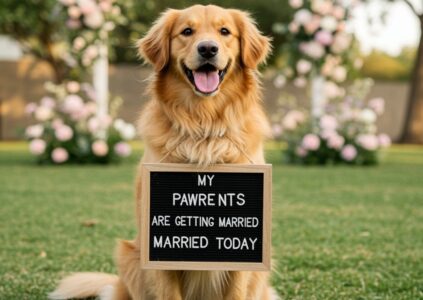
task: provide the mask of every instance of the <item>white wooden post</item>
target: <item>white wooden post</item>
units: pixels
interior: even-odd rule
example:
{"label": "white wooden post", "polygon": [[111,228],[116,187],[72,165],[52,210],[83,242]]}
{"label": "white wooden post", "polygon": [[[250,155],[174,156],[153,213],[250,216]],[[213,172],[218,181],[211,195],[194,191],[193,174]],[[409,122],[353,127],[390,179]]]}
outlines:
{"label": "white wooden post", "polygon": [[324,110],[324,106],[326,101],[325,90],[325,80],[323,76],[319,75],[314,75],[311,79],[311,111],[312,117],[316,119],[317,118],[321,116]]}
{"label": "white wooden post", "polygon": [[[102,118],[108,114],[108,102],[109,98],[108,91],[108,53],[107,44],[104,39],[99,46],[99,57],[95,62],[93,68],[93,83],[96,94],[97,100],[97,117]],[[99,137],[103,138],[107,137],[105,131],[99,133]]]}

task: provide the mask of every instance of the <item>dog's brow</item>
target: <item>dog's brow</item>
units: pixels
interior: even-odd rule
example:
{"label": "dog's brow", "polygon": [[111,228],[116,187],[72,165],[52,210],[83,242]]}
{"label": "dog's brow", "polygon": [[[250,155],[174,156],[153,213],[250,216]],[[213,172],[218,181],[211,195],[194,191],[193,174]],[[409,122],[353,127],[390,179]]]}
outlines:
{"label": "dog's brow", "polygon": [[188,26],[193,27],[197,27],[195,26],[199,23],[198,19],[192,18],[191,18],[187,20],[186,23]]}
{"label": "dog's brow", "polygon": [[222,26],[227,24],[225,23],[227,23],[225,19],[221,18],[216,18],[213,22],[214,25],[217,26]]}

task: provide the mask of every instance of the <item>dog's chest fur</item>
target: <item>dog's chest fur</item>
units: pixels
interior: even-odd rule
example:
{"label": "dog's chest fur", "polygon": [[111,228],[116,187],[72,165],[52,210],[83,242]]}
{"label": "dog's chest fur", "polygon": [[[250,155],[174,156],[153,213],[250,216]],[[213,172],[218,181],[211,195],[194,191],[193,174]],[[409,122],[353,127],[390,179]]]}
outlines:
{"label": "dog's chest fur", "polygon": [[232,139],[222,134],[222,136],[209,136],[205,135],[201,138],[194,138],[190,136],[175,135],[170,137],[164,147],[169,152],[172,162],[194,163],[202,165],[207,165],[219,163],[230,163],[241,162],[242,158],[242,154],[240,150],[242,146]]}
{"label": "dog's chest fur", "polygon": [[228,285],[229,273],[225,271],[182,271],[181,281],[183,294],[183,300],[210,300],[223,299],[225,291]]}
{"label": "dog's chest fur", "polygon": [[[146,109],[151,112],[146,114],[147,118],[141,118],[140,123],[140,129],[147,144],[153,149],[156,154],[167,157],[167,162],[182,163],[192,163],[205,166],[218,163],[247,163],[248,159],[245,154],[252,151],[256,146],[260,144],[263,134],[263,129],[259,126],[255,126],[261,122],[249,119],[242,115],[233,113],[230,108],[220,114],[224,117],[217,118],[207,117],[199,115],[188,115],[186,111],[178,112],[173,112],[172,117],[164,118],[165,114],[158,105],[152,105]],[[258,136],[254,139],[256,141],[254,146],[249,145],[249,147],[244,143],[248,140],[252,140],[251,136]],[[156,120],[161,120],[160,124]]]}

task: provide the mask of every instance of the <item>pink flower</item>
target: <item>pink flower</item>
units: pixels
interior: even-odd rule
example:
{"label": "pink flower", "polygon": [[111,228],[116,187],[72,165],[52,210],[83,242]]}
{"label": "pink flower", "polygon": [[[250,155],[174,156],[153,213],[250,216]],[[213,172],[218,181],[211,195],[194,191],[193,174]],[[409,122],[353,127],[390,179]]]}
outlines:
{"label": "pink flower", "polygon": [[98,28],[103,24],[104,20],[102,13],[100,11],[97,11],[85,16],[84,21],[84,23],[89,27],[93,29],[97,29]]}
{"label": "pink flower", "polygon": [[335,31],[337,28],[338,23],[336,19],[334,17],[330,16],[326,16],[321,20],[321,24],[320,24],[322,28],[330,32]]}
{"label": "pink flower", "polygon": [[333,5],[332,5],[331,1],[325,0],[312,0],[311,3],[312,10],[320,14],[325,15],[331,12],[332,8]]}
{"label": "pink flower", "polygon": [[80,0],[79,3],[80,8],[82,13],[85,14],[90,14],[97,10],[98,8],[96,4],[93,0]]}
{"label": "pink flower", "polygon": [[35,112],[35,118],[40,121],[46,121],[52,117],[53,116],[53,112],[50,108],[42,106],[41,106],[37,108]]}
{"label": "pink flower", "polygon": [[301,74],[305,74],[309,72],[311,70],[312,66],[312,64],[308,61],[304,59],[300,59],[297,63],[296,67],[298,72]]}
{"label": "pink flower", "polygon": [[289,0],[289,4],[292,8],[296,9],[302,6],[303,4],[303,0]]}
{"label": "pink flower", "polygon": [[345,146],[344,146],[341,152],[341,156],[344,160],[349,162],[354,160],[356,158],[357,154],[357,150],[353,145],[349,144]]}
{"label": "pink flower", "polygon": [[299,77],[295,78],[293,82],[294,86],[298,88],[302,88],[306,86],[307,82],[307,80],[303,77]]}
{"label": "pink flower", "polygon": [[333,134],[335,135],[331,135],[327,141],[327,143],[328,147],[334,149],[338,150],[341,149],[345,142],[345,138],[337,134]]}
{"label": "pink flower", "polygon": [[351,35],[350,35],[346,33],[339,33],[335,35],[333,44],[332,44],[331,48],[334,53],[339,54],[348,49],[349,48],[352,41]]}
{"label": "pink flower", "polygon": [[305,30],[308,34],[312,34],[316,32],[317,28],[318,30],[320,26],[320,20],[322,19],[321,17],[317,15],[313,15],[308,23],[304,24],[304,28]]}
{"label": "pink flower", "polygon": [[330,99],[339,97],[342,93],[340,90],[340,88],[335,83],[331,81],[327,81],[325,84],[324,91],[326,96]]}
{"label": "pink flower", "polygon": [[313,134],[309,133],[311,134],[306,134],[303,138],[302,143],[302,147],[307,150],[313,151],[317,150],[320,146],[320,138],[315,134]]}
{"label": "pink flower", "polygon": [[345,9],[343,7],[339,6],[335,6],[333,9],[332,13],[335,18],[339,19],[343,19],[345,16]]}
{"label": "pink flower", "polygon": [[55,129],[56,129],[64,124],[62,119],[57,118],[53,120],[52,123],[52,128]]}
{"label": "pink flower", "polygon": [[119,6],[113,6],[112,10],[111,11],[112,15],[117,16],[121,14],[121,10]]}
{"label": "pink flower", "polygon": [[274,86],[277,88],[281,88],[286,84],[286,80],[285,76],[284,76],[280,74],[276,76],[273,82]]}
{"label": "pink flower", "polygon": [[97,57],[99,53],[97,47],[93,45],[91,45],[85,50],[84,54],[84,58],[85,57],[92,60],[93,59]]}
{"label": "pink flower", "polygon": [[95,134],[101,129],[100,126],[99,119],[98,121],[97,117],[93,117],[89,119],[87,125],[89,131],[93,134]]}
{"label": "pink flower", "polygon": [[319,59],[325,54],[325,50],[322,45],[314,41],[310,41],[312,42],[305,43],[301,43],[300,46],[300,51],[301,51],[305,54],[314,59]]}
{"label": "pink flower", "polygon": [[97,109],[97,106],[95,102],[88,102],[87,104],[86,102],[85,109],[87,113],[87,115],[90,115],[96,113]]}
{"label": "pink flower", "polygon": [[76,19],[77,19],[81,16],[81,12],[79,8],[76,6],[70,6],[68,9],[68,14],[71,18]]}
{"label": "pink flower", "polygon": [[359,119],[363,122],[368,124],[372,124],[372,123],[376,122],[377,117],[374,111],[370,109],[366,108],[362,110],[359,116]]}
{"label": "pink flower", "polygon": [[30,142],[29,147],[30,152],[34,155],[39,155],[43,154],[46,148],[46,144],[44,140],[40,139],[35,139]]}
{"label": "pink flower", "polygon": [[312,15],[310,11],[306,9],[300,9],[295,13],[294,18],[295,22],[302,25],[306,24],[311,21],[312,17]]}
{"label": "pink flower", "polygon": [[390,137],[386,134],[379,134],[378,138],[379,144],[381,147],[386,148],[390,146],[391,145],[391,141]]}
{"label": "pink flower", "polygon": [[298,157],[304,158],[308,153],[308,151],[302,147],[297,147],[295,152]]}
{"label": "pink flower", "polygon": [[135,137],[136,133],[135,127],[131,124],[127,123],[119,132],[121,136],[124,140],[131,140]]}
{"label": "pink flower", "polygon": [[379,143],[378,139],[375,135],[371,134],[361,134],[357,136],[356,140],[357,144],[363,148],[364,149],[369,151],[373,151],[377,149],[379,145]]}
{"label": "pink flower", "polygon": [[272,127],[272,131],[274,139],[275,138],[279,138],[282,134],[283,130],[282,126],[278,124],[274,124]]}
{"label": "pink flower", "polygon": [[36,125],[29,126],[26,128],[25,135],[29,138],[40,138],[44,131],[44,127],[40,124],[36,124]]}
{"label": "pink flower", "polygon": [[342,21],[343,22],[339,22],[337,27],[337,31],[340,32],[344,32],[346,28],[346,23]]}
{"label": "pink flower", "polygon": [[73,19],[68,19],[66,22],[66,26],[70,29],[79,29],[81,26],[81,22],[79,20]]}
{"label": "pink flower", "polygon": [[385,101],[384,99],[379,97],[380,98],[374,98],[369,101],[368,105],[377,115],[381,115],[384,113],[385,107]]}
{"label": "pink flower", "polygon": [[54,99],[50,97],[46,96],[41,99],[41,106],[51,109],[53,109],[55,107],[56,103]]}
{"label": "pink flower", "polygon": [[117,155],[122,157],[126,157],[130,155],[131,153],[131,148],[129,144],[123,142],[119,142],[114,146],[114,150]]}
{"label": "pink flower", "polygon": [[332,77],[335,81],[340,82],[341,82],[345,81],[347,74],[346,68],[342,66],[338,66],[334,68],[332,73]]}
{"label": "pink flower", "polygon": [[53,150],[51,154],[51,159],[52,157],[53,162],[58,163],[62,163],[68,160],[69,156],[69,155],[65,148],[59,147]]}
{"label": "pink flower", "polygon": [[289,22],[288,30],[289,28],[289,32],[293,33],[297,33],[300,29],[300,27],[297,23],[293,22],[291,22],[290,24]]}
{"label": "pink flower", "polygon": [[81,50],[84,46],[85,48],[86,42],[83,37],[78,36],[80,37],[76,37],[73,42],[73,47],[75,51],[78,51]]}
{"label": "pink flower", "polygon": [[106,156],[108,152],[109,151],[108,146],[105,141],[101,140],[98,140],[94,142],[91,147],[94,154],[95,155],[101,157]]}
{"label": "pink flower", "polygon": [[31,115],[32,114],[36,111],[37,107],[36,103],[32,102],[28,103],[25,107],[25,112],[27,115]]}
{"label": "pink flower", "polygon": [[305,118],[304,114],[300,111],[296,110],[290,110],[283,119],[282,123],[283,129],[292,130],[294,130],[297,126],[303,122],[304,122]]}
{"label": "pink flower", "polygon": [[69,81],[66,85],[66,87],[69,93],[77,93],[80,89],[80,84],[76,81]]}
{"label": "pink flower", "polygon": [[103,12],[110,12],[112,7],[112,6],[111,2],[107,1],[101,1],[99,4],[99,6]]}
{"label": "pink flower", "polygon": [[101,128],[105,129],[109,127],[111,125],[112,121],[112,119],[110,115],[102,115],[104,116],[100,116],[98,117],[99,123]]}
{"label": "pink flower", "polygon": [[63,110],[67,113],[73,114],[71,113],[77,113],[81,110],[83,109],[84,105],[82,98],[80,96],[71,94],[73,95],[68,95],[64,100],[63,106]]}
{"label": "pink flower", "polygon": [[66,141],[70,140],[73,136],[73,132],[72,128],[66,125],[63,125],[56,128],[55,133],[56,138],[60,141]]}
{"label": "pink flower", "polygon": [[74,4],[75,2],[75,0],[59,0],[60,3],[65,6],[69,6]]}
{"label": "pink flower", "polygon": [[329,130],[333,131],[337,129],[338,123],[335,117],[330,115],[323,115],[320,119],[319,123],[320,127],[324,130]]}
{"label": "pink flower", "polygon": [[324,46],[326,46],[330,45],[333,41],[333,37],[331,33],[325,30],[321,30],[317,32],[315,36],[315,40],[319,43]]}
{"label": "pink flower", "polygon": [[333,76],[332,75],[333,71],[336,66],[340,63],[340,58],[336,56],[328,55],[327,57],[326,55],[325,61],[322,67],[321,74],[327,77]]}
{"label": "pink flower", "polygon": [[110,21],[109,21],[105,23],[103,27],[103,29],[107,31],[111,31],[115,29],[115,27],[116,27],[114,23]]}
{"label": "pink flower", "polygon": [[321,134],[319,134],[322,139],[328,140],[335,135],[337,135],[337,134],[336,130],[330,129],[324,129],[319,133]]}
{"label": "pink flower", "polygon": [[92,64],[92,59],[88,57],[85,54],[82,58],[82,65],[86,67]]}

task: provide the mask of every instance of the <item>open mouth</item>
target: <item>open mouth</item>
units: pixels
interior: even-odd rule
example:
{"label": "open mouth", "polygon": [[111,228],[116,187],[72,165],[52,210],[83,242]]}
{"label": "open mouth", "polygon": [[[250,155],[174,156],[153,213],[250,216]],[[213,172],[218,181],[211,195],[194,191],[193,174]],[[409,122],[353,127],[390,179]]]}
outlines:
{"label": "open mouth", "polygon": [[227,70],[229,66],[229,64],[222,70],[217,69],[215,66],[209,63],[206,63],[197,69],[193,70],[189,69],[184,63],[183,66],[184,70],[189,80],[194,86],[197,91],[205,95],[209,95],[214,93],[218,88],[220,84],[223,80]]}

